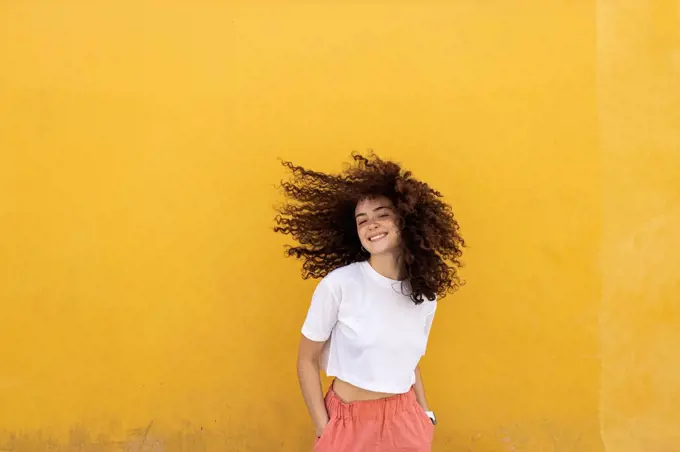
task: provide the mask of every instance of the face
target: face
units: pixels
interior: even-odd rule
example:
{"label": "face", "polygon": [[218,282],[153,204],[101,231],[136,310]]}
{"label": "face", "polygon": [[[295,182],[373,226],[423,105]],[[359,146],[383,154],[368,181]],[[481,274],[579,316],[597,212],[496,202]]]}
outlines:
{"label": "face", "polygon": [[358,203],[355,210],[355,215],[358,233],[359,238],[363,247],[372,255],[377,255],[392,252],[398,249],[401,243],[400,233],[397,223],[397,215],[394,207],[391,201],[387,198],[383,196],[363,200]]}

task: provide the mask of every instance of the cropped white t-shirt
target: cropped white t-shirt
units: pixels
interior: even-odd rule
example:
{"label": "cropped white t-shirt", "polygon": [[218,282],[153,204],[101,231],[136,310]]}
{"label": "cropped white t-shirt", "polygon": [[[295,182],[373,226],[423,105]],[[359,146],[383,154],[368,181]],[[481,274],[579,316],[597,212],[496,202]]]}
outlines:
{"label": "cropped white t-shirt", "polygon": [[353,385],[367,390],[388,393],[406,393],[415,382],[415,369],[425,352],[437,302],[426,300],[417,306],[408,295],[402,293],[401,282],[390,279],[378,273],[368,262],[364,261],[341,267],[331,272],[319,282],[314,292],[301,333],[312,341],[326,341],[321,357],[321,366],[327,376],[336,377]]}

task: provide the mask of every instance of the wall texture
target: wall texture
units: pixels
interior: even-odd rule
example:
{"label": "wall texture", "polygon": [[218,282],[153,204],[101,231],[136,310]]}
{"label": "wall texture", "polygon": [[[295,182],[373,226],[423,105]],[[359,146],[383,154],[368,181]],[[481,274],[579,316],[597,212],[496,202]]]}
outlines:
{"label": "wall texture", "polygon": [[491,2],[443,2],[273,4],[129,0],[52,2],[0,2],[0,414],[0,451],[122,452],[305,451],[311,446],[312,430],[297,388],[294,363],[299,330],[315,282],[300,280],[298,263],[283,259],[283,239],[271,233],[277,181],[284,175],[278,156],[326,171],[340,170],[352,150],[370,149],[401,162],[445,194],[454,207],[469,245],[464,259],[466,287],[440,305],[423,371],[431,403],[439,415],[435,446],[437,452],[499,451],[678,452],[680,291],[680,17],[678,1],[652,0],[647,2],[502,0]]}
{"label": "wall texture", "polygon": [[680,3],[676,1],[632,2],[625,5],[609,0],[600,2],[598,12],[598,110],[601,160],[603,164],[603,238],[601,250],[602,298],[599,314],[599,336],[601,365],[600,386],[600,412],[603,442],[608,450],[619,452],[657,451],[680,451],[680,257],[680,80]]}

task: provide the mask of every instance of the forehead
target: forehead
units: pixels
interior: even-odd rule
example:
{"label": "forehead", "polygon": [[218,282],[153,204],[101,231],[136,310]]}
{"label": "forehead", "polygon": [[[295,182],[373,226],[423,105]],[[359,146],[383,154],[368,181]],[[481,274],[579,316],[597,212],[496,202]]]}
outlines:
{"label": "forehead", "polygon": [[394,207],[392,202],[387,197],[383,196],[376,196],[364,199],[358,202],[355,210],[355,214],[372,212],[375,209],[379,207],[386,206],[392,208]]}

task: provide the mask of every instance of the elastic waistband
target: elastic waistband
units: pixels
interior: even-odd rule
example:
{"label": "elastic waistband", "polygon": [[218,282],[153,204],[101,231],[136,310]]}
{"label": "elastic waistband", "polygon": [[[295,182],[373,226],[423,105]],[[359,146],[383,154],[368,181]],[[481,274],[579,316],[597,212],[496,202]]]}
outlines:
{"label": "elastic waistband", "polygon": [[338,397],[331,386],[326,395],[326,405],[328,412],[330,418],[349,419],[381,419],[393,417],[403,412],[412,410],[417,401],[413,387],[406,393],[375,400],[344,402]]}

